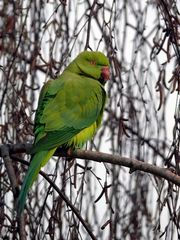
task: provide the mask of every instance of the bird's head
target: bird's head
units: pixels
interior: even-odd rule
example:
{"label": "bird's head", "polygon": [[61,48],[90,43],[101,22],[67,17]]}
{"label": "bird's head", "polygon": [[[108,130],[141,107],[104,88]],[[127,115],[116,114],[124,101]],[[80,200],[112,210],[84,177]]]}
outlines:
{"label": "bird's head", "polygon": [[78,55],[74,60],[72,63],[76,69],[76,71],[78,74],[90,77],[99,81],[104,85],[106,83],[110,76],[110,66],[108,58],[102,53],[98,51],[84,51]]}

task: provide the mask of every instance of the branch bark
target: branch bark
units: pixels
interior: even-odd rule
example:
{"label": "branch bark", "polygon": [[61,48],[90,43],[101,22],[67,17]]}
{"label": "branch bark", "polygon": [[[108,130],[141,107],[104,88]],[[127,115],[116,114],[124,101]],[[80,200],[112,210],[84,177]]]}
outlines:
{"label": "branch bark", "polygon": [[[14,202],[15,204],[18,196],[18,184],[14,168],[13,169],[12,159],[11,159],[8,145],[1,145],[0,150],[0,156],[3,158],[6,169],[11,185],[14,199]],[[26,240],[25,224],[24,221],[24,215],[22,215],[18,220],[19,235],[20,239],[21,240]]]}
{"label": "branch bark", "polygon": [[18,194],[18,185],[14,169],[12,163],[12,158],[11,160],[8,146],[4,145],[2,145],[0,149],[0,154],[1,156],[4,160],[4,162],[7,172],[11,185],[14,198],[15,199],[17,198]]}
{"label": "branch bark", "polygon": [[[130,172],[132,173],[134,171],[138,170],[152,174],[155,176],[162,178],[175,184],[180,187],[180,176],[174,173],[174,172],[167,168],[161,167],[159,167],[155,165],[140,161],[136,159],[125,157],[123,157],[119,155],[115,155],[99,152],[95,152],[87,150],[80,150],[72,151],[71,153],[63,151],[60,147],[56,152],[55,155],[58,156],[62,156],[76,158],[83,159],[87,161],[92,160],[92,161],[109,163],[115,165],[124,166],[130,168]],[[23,152],[29,154],[32,147],[32,144],[17,144],[13,145],[9,144],[10,145],[6,145],[9,149],[9,153],[12,154]],[[3,144],[1,147],[2,148]]]}

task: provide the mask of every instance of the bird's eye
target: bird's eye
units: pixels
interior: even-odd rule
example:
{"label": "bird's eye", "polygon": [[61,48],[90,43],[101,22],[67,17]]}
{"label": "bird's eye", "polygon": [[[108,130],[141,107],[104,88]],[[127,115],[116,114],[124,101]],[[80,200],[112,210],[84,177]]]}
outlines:
{"label": "bird's eye", "polygon": [[95,60],[91,60],[90,63],[90,64],[95,66],[96,65],[96,61]]}

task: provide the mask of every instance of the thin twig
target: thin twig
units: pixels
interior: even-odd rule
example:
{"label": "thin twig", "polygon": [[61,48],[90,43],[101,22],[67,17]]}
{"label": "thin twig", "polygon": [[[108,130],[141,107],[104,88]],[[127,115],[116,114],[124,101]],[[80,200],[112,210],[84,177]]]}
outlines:
{"label": "thin twig", "polygon": [[[68,198],[59,188],[48,176],[47,174],[42,171],[40,171],[40,173],[49,183],[57,192],[61,198],[62,199],[64,200],[67,205],[72,211],[76,216],[84,227],[88,233],[92,240],[97,240],[97,239],[90,228],[88,224],[82,217],[80,213],[79,212],[79,211],[71,202]],[[15,157],[14,160],[15,160],[24,164],[25,165],[29,166],[29,163],[26,161]]]}

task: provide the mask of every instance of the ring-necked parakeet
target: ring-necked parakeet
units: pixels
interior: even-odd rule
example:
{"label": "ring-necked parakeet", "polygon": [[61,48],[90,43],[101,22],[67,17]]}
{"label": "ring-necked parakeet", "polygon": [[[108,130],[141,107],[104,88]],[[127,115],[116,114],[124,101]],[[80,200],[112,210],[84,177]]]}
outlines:
{"label": "ring-necked parakeet", "polygon": [[23,183],[17,202],[17,209],[18,215],[21,214],[25,204],[26,196],[30,188],[37,177],[41,167],[44,166],[54,153],[59,146],[64,146],[67,148],[81,148],[86,141],[92,138],[100,125],[106,99],[106,93],[104,89],[104,85],[109,78],[109,62],[106,56],[100,52],[96,52],[84,51],[77,56],[74,61],[69,64],[57,79],[48,81],[43,87],[41,91],[35,118],[35,125],[34,129],[35,139],[32,152],[31,162]]}

